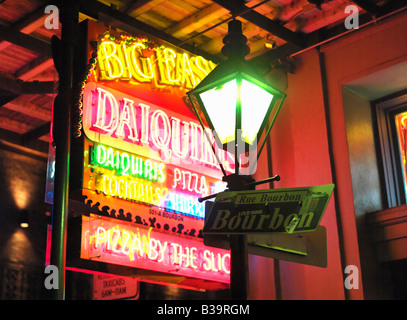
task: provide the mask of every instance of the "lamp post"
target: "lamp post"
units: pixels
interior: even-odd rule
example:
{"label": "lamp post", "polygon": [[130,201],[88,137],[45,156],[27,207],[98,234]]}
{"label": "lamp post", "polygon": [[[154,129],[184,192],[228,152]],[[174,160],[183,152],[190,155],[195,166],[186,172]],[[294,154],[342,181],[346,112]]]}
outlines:
{"label": "lamp post", "polygon": [[[233,19],[228,24],[228,33],[223,40],[224,46],[221,51],[228,59],[221,63],[197,85],[194,89],[187,93],[196,114],[204,131],[207,126],[213,131],[213,135],[219,148],[229,151],[234,155],[234,174],[227,175],[218,158],[219,164],[224,174],[223,180],[227,182],[229,191],[251,190],[257,184],[251,176],[254,167],[263,148],[272,127],[286,95],[272,87],[261,78],[256,71],[251,68],[245,58],[250,48],[246,45],[247,39],[243,34],[241,21]],[[247,240],[246,235],[230,235],[231,259],[231,299],[247,299],[248,268]],[[258,145],[257,157],[252,161],[249,156],[248,174],[242,174],[240,161],[242,154],[253,154],[253,150],[257,150]],[[208,199],[216,195],[199,199],[200,201]],[[275,177],[262,182],[271,181]],[[262,138],[262,143],[258,143]]]}

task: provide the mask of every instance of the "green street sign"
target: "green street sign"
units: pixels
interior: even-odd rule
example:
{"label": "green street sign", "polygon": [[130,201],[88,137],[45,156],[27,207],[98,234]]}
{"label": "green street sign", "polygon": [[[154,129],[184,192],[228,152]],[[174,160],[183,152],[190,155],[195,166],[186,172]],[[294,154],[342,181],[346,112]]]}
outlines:
{"label": "green street sign", "polygon": [[210,212],[205,222],[203,230],[204,234],[239,234],[262,233],[296,233],[314,231],[318,227],[326,208],[334,188],[333,184],[299,188],[292,188],[246,191],[228,191],[218,194]]}

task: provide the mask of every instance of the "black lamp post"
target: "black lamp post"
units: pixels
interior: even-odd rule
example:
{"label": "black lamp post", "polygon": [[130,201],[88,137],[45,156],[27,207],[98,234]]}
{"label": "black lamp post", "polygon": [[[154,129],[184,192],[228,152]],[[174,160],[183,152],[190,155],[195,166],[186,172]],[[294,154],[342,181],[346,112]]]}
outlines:
{"label": "black lamp post", "polygon": [[[257,72],[251,68],[245,58],[250,48],[246,45],[247,39],[242,33],[242,23],[237,20],[231,20],[228,25],[228,33],[223,40],[225,44],[221,51],[228,58],[225,62],[221,63],[209,74],[191,91],[187,93],[202,127],[209,127],[212,131],[218,146],[234,154],[235,164],[235,173],[227,175],[220,162],[219,163],[224,174],[223,180],[227,182],[229,191],[252,190],[255,185],[267,181],[257,182],[250,176],[266,141],[278,113],[285,98],[285,94],[273,88],[261,78]],[[245,235],[230,235],[231,257],[231,299],[247,299],[248,269],[247,240]],[[240,165],[241,155],[245,153],[251,153],[259,147],[256,158],[249,165],[249,174],[242,175]],[[205,200],[215,196],[213,195],[199,200]],[[261,144],[257,143],[262,139]],[[276,177],[267,180],[276,179]]]}

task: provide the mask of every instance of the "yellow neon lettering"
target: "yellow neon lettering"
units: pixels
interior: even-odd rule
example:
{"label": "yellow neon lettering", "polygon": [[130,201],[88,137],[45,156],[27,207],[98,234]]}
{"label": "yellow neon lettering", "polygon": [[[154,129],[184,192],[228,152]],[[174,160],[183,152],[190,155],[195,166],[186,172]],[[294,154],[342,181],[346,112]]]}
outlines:
{"label": "yellow neon lettering", "polygon": [[107,192],[108,188],[106,186],[106,180],[109,180],[109,176],[105,175],[103,176],[102,189],[102,190],[104,194],[108,194],[108,190]]}
{"label": "yellow neon lettering", "polygon": [[[197,56],[195,61],[196,65],[196,67],[200,70],[197,72],[200,79],[199,78],[199,82],[208,75],[208,72],[206,71],[208,64],[206,60],[201,56]],[[201,64],[201,63],[205,65],[203,67]]]}
{"label": "yellow neon lettering", "polygon": [[227,274],[230,274],[230,269],[228,269],[226,268],[225,259],[228,258],[229,260],[229,264],[230,262],[230,254],[224,254],[222,257],[222,267],[223,271]]}
{"label": "yellow neon lettering", "polygon": [[123,179],[119,179],[117,188],[118,192],[118,197],[121,198],[127,198],[127,194],[123,195],[122,192],[124,182]]}
{"label": "yellow neon lettering", "polygon": [[[103,41],[105,42],[102,42],[103,51],[105,55],[104,58],[106,62],[108,73],[110,78],[120,78],[123,74],[123,69],[124,71],[122,64],[120,60],[115,54],[117,50],[116,49],[116,44],[113,42],[109,42]],[[109,54],[108,54],[106,46],[109,45],[111,49]],[[114,58],[115,63],[109,60],[112,58]],[[115,69],[119,69],[115,71],[118,73],[114,74]],[[120,70],[120,72],[116,71]]]}
{"label": "yellow neon lettering", "polygon": [[178,256],[177,251],[178,251],[177,249],[180,245],[176,243],[171,243],[171,245],[173,250],[173,254],[172,255],[173,257],[172,264],[176,265],[181,263],[178,263]]}
{"label": "yellow neon lettering", "polygon": [[209,250],[205,250],[204,253],[203,259],[204,259],[203,269],[207,271],[211,270],[212,267],[210,258],[211,252]]}
{"label": "yellow neon lettering", "polygon": [[[173,69],[173,73],[175,73],[175,66],[174,57],[176,57],[176,53],[172,50],[167,48],[165,50],[164,48],[165,65],[166,63],[167,79],[171,82],[179,82],[181,78],[181,75],[179,74],[177,79],[172,79],[170,70]],[[169,62],[171,62],[171,69],[170,68]]]}
{"label": "yellow neon lettering", "polygon": [[152,227],[146,232],[137,228],[134,232],[129,230],[123,229],[118,224],[109,228],[102,227],[100,226],[94,229],[93,233],[89,236],[89,245],[94,241],[93,248],[106,255],[116,256],[121,255],[128,256],[129,260],[133,261],[139,258],[145,258],[159,263],[170,264],[182,269],[187,268],[209,272],[230,274],[230,253],[223,254],[218,252],[213,252],[207,249],[200,253],[197,247],[193,246],[182,245],[181,243],[164,241],[159,238],[151,237]]}
{"label": "yellow neon lettering", "polygon": [[[117,180],[115,176],[113,176],[110,178],[109,185],[109,189],[110,195],[115,195],[117,192]],[[114,182],[114,191],[112,191],[112,182]]]}
{"label": "yellow neon lettering", "polygon": [[[158,246],[158,241],[152,238],[151,237],[149,245],[148,258],[151,260],[156,260],[158,257],[158,251],[156,249]],[[153,250],[154,252],[154,257],[153,254]]]}
{"label": "yellow neon lettering", "polygon": [[162,262],[163,261],[165,257],[165,253],[168,245],[168,242],[166,241],[164,241],[164,246],[162,246],[160,241],[159,240],[159,244],[160,248],[159,249],[161,253],[161,259],[158,260],[158,262]]}
{"label": "yellow neon lettering", "polygon": [[187,88],[191,88],[195,87],[196,83],[193,72],[191,68],[191,67],[188,56],[185,52],[183,55],[182,66],[182,83],[185,83],[185,79],[186,79],[185,75],[186,71],[189,75],[189,79],[192,79],[191,83],[187,84],[186,85]]}
{"label": "yellow neon lettering", "polygon": [[122,53],[124,57],[125,67],[127,75],[123,75],[122,79],[129,79],[133,76],[132,75],[130,67],[130,63],[129,62],[127,49],[125,43],[123,43],[122,46]]}
{"label": "yellow neon lettering", "polygon": [[[100,227],[98,227],[96,233],[96,237],[95,248],[98,248],[101,241],[105,239],[106,237],[106,230],[104,228]],[[103,237],[100,237],[100,233],[101,233],[100,231],[104,232],[103,233]]]}
{"label": "yellow neon lettering", "polygon": [[178,52],[168,48],[155,50],[146,52],[148,56],[143,56],[144,51],[147,47],[142,43],[134,43],[128,47],[127,40],[123,40],[119,43],[107,40],[109,36],[100,42],[98,51],[100,58],[98,62],[101,80],[114,80],[118,79],[127,81],[133,79],[141,83],[152,82],[156,72],[153,63],[157,68],[160,83],[175,86],[184,86],[189,89],[193,88],[199,82],[216,66],[213,62],[205,60],[202,56],[194,56],[190,57],[186,52]]}
{"label": "yellow neon lettering", "polygon": [[[120,251],[120,249],[117,249],[117,245],[119,241],[120,237],[120,232],[118,230],[114,229],[113,230],[112,229],[113,233],[113,234],[111,238],[113,241],[113,243],[111,247],[112,251],[117,252],[115,253],[119,253]],[[114,240],[114,235],[117,235],[115,239]],[[108,232],[110,231],[109,229]]]}
{"label": "yellow neon lettering", "polygon": [[[127,243],[130,237],[130,235],[127,231],[123,230],[122,233],[122,235],[126,234],[127,236],[125,241],[123,241],[123,238],[120,244],[122,249],[121,252],[126,255],[129,255],[129,249],[127,245]],[[126,250],[127,247],[127,252]]]}
{"label": "yellow neon lettering", "polygon": [[147,199],[144,198],[144,190],[143,186],[144,187],[142,183],[139,183],[138,186],[138,197],[137,197],[139,201],[142,201],[147,202]]}
{"label": "yellow neon lettering", "polygon": [[197,256],[196,251],[197,253],[197,248],[195,247],[191,247],[190,253],[191,255],[191,263],[190,263],[192,268],[194,269],[198,269],[198,266],[196,264]]}
{"label": "yellow neon lettering", "polygon": [[145,74],[141,69],[139,66],[139,65],[136,60],[136,56],[135,52],[138,48],[140,50],[140,54],[139,52],[138,57],[140,60],[141,61],[140,55],[141,51],[141,49],[144,49],[144,45],[140,43],[138,43],[134,45],[132,49],[132,56],[133,64],[138,74],[144,79],[143,83],[144,82],[148,81],[151,82],[151,80],[154,76],[151,60],[150,58],[144,58],[147,63],[148,66],[150,71],[149,74]]}

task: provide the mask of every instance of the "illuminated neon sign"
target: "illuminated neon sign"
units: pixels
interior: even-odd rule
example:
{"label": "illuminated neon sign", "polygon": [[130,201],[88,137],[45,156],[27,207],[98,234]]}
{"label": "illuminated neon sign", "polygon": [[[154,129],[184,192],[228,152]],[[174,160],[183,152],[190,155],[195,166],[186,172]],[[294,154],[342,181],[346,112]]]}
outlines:
{"label": "illuminated neon sign", "polygon": [[127,81],[132,80],[143,83],[147,83],[156,82],[162,85],[179,86],[183,86],[188,89],[195,87],[207,74],[213,70],[216,65],[200,56],[190,56],[189,54],[168,48],[161,45],[153,47],[151,40],[144,38],[137,38],[123,34],[117,36],[110,34],[106,34],[100,40],[98,46],[98,64],[100,80],[123,80]]}
{"label": "illuminated neon sign", "polygon": [[175,167],[174,171],[173,184],[170,186],[173,188],[179,188],[182,190],[195,193],[201,196],[206,196],[209,194],[209,190],[205,175],[200,175],[196,173],[191,172],[187,170],[183,170]]}
{"label": "illuminated neon sign", "polygon": [[[125,200],[138,202],[161,207],[174,212],[197,218],[204,219],[205,212],[204,203],[198,203],[198,197],[207,195],[212,192],[217,193],[221,187],[224,191],[224,183],[215,178],[191,171],[172,166],[127,152],[100,144],[93,145],[86,143],[85,151],[85,167],[84,188],[95,191],[100,194]],[[219,186],[220,182],[223,187]]]}
{"label": "illuminated neon sign", "polygon": [[213,144],[208,142],[205,133],[184,101],[186,89],[192,89],[216,66],[211,62],[180,49],[155,43],[149,39],[120,34],[96,23],[89,23],[88,34],[90,52],[98,41],[97,54],[93,52],[90,62],[92,66],[81,86],[81,115],[80,130],[83,130],[83,170],[81,199],[84,203],[84,214],[82,218],[81,258],[106,263],[153,271],[148,274],[160,273],[170,280],[185,277],[189,285],[192,279],[200,279],[192,287],[205,287],[202,283],[217,281],[222,288],[229,284],[230,272],[230,251],[205,246],[202,239],[203,220],[205,216],[204,204],[198,202],[198,197],[225,190],[225,184],[220,179],[221,173],[212,150],[214,145],[226,171],[233,172],[233,157],[223,150],[218,150],[211,132],[207,132]]}
{"label": "illuminated neon sign", "polygon": [[[199,124],[184,117],[161,109],[157,106],[147,102],[95,83],[87,83],[84,92],[84,130],[87,137],[93,141],[112,146],[153,159],[177,165],[181,164],[186,168],[195,168],[192,170],[205,171],[205,167],[213,171],[212,175],[219,175],[218,165],[211,146],[207,140],[204,133]],[[217,149],[217,153],[227,172],[234,172],[230,165],[231,155],[225,151]],[[209,130],[208,134],[214,139]]]}
{"label": "illuminated neon sign", "polygon": [[121,152],[110,147],[106,147],[99,143],[95,148],[91,147],[90,152],[90,163],[112,170],[115,170],[117,175],[129,176],[129,175],[149,180],[154,182],[158,181],[163,183],[165,180],[165,164],[156,162],[129,154],[125,152]]}
{"label": "illuminated neon sign", "polygon": [[90,217],[82,216],[81,258],[150,270],[195,278],[229,283],[230,267],[230,252],[226,250],[205,246],[201,239],[183,238],[176,235],[171,235],[140,226],[94,215],[90,215]]}

